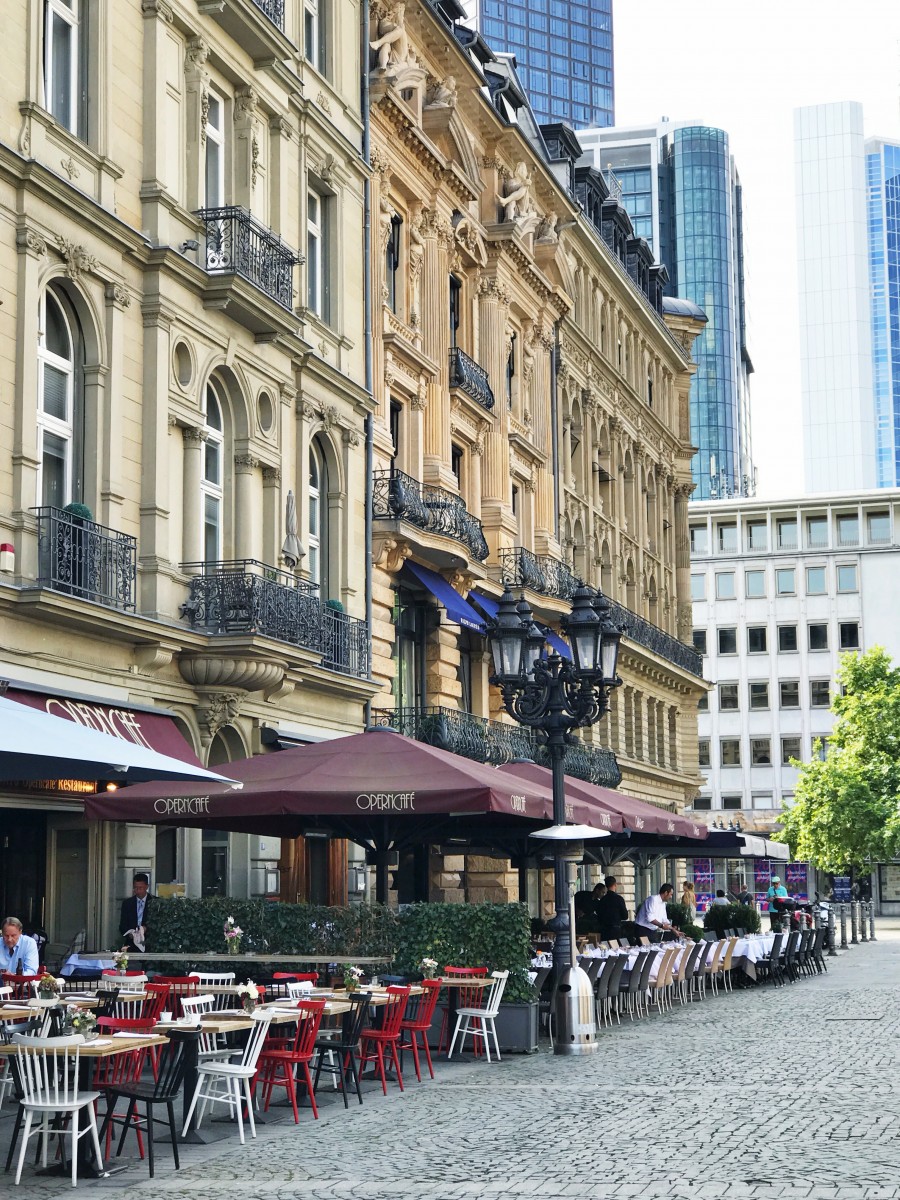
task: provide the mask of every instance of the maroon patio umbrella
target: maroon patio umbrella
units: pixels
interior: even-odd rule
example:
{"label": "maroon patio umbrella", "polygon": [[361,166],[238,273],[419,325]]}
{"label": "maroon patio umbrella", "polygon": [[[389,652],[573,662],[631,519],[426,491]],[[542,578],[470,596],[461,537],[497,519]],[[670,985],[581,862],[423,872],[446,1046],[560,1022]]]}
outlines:
{"label": "maroon patio umbrella", "polygon": [[[237,832],[266,832],[274,836],[293,836],[318,823],[350,836],[348,822],[366,831],[366,840],[389,819],[393,829],[408,822],[409,832],[421,824],[418,818],[497,817],[553,821],[553,805],[548,772],[533,780],[511,775],[388,730],[371,731],[229,763],[229,775],[245,784],[239,792],[220,785],[204,786],[169,783],[135,786],[86,798],[85,815],[90,819],[121,820],[226,829]],[[623,828],[619,815],[574,795],[569,798],[567,819],[616,832]]]}
{"label": "maroon patio umbrella", "polygon": [[[608,811],[621,819],[624,828],[632,832],[704,839],[709,835],[706,826],[669,812],[625,794],[593,784],[567,777],[565,785],[567,802],[578,802],[586,804],[596,811]],[[533,785],[551,786],[552,775],[550,769],[531,763],[523,762],[506,764],[499,768],[500,773],[511,775]],[[595,815],[593,820],[587,819],[586,823],[597,825],[599,820]]]}

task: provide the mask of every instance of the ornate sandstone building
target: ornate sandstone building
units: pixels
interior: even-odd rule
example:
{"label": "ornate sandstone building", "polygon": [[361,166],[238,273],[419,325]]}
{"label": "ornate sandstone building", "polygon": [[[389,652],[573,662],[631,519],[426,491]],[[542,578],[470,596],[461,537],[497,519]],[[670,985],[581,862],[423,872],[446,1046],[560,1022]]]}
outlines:
{"label": "ornate sandstone building", "polygon": [[[705,317],[694,306],[662,302],[664,274],[599,172],[578,165],[579,145],[566,126],[536,126],[509,58],[496,58],[478,36],[456,24],[456,0],[394,4],[370,4],[370,77],[372,165],[375,439],[373,494],[373,672],[383,689],[373,702],[377,720],[473,757],[495,762],[539,750],[501,716],[499,698],[491,688],[484,625],[505,585],[522,590],[552,639],[578,577],[603,589],[626,630],[612,712],[570,755],[569,772],[625,791],[679,809],[698,788],[696,705],[703,691],[699,657],[684,640],[691,635],[687,501],[691,491],[688,410],[691,344]],[[502,899],[524,893],[527,882],[487,859],[441,854],[426,845],[400,862],[395,880],[399,898]]]}

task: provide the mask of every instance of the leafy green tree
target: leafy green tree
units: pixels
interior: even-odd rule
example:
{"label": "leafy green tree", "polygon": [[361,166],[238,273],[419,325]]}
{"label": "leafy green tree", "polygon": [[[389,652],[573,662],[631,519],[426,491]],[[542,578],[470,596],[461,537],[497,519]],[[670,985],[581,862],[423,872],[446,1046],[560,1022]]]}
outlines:
{"label": "leafy green tree", "polygon": [[859,869],[874,861],[890,861],[900,850],[900,673],[882,647],[877,646],[862,655],[845,655],[837,675],[844,693],[835,696],[831,707],[836,719],[826,758],[799,765],[800,771],[793,806],[785,811],[780,839],[788,843],[795,859],[812,861],[825,870],[840,871],[848,867]]}

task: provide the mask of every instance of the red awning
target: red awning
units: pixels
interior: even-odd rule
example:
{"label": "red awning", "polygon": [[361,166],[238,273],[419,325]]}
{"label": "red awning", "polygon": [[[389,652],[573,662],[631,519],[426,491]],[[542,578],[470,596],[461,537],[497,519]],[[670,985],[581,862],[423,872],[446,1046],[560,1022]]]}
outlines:
{"label": "red awning", "polygon": [[[198,786],[181,783],[138,785],[86,798],[85,814],[88,818],[202,826],[228,827],[289,830],[292,818],[390,818],[397,823],[423,816],[475,816],[495,814],[550,823],[553,819],[552,794],[544,782],[532,783],[387,730],[376,730],[227,764],[229,774],[245,784],[239,793],[222,786]],[[614,833],[623,827],[617,816],[572,796],[568,816],[573,822],[595,824]]]}
{"label": "red awning", "polygon": [[87,699],[68,697],[10,687],[5,694],[7,699],[132,743],[198,767],[203,765],[179,730],[174,719],[170,715]]}
{"label": "red awning", "polygon": [[[705,825],[663,810],[631,796],[566,776],[566,800],[576,799],[616,814],[624,822],[624,827],[631,832],[706,839],[709,831]],[[550,786],[551,770],[532,763],[508,763],[500,768],[501,773],[510,774],[534,784]]]}

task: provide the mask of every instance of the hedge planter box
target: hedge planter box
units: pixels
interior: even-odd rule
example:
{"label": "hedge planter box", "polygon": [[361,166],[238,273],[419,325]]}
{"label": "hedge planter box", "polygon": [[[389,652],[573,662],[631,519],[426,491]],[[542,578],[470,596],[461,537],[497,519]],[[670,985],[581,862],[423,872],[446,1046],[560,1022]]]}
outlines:
{"label": "hedge planter box", "polygon": [[521,1003],[501,1003],[496,1021],[496,1031],[501,1053],[534,1053],[538,1051],[538,1026],[539,1002],[535,1000]]}

